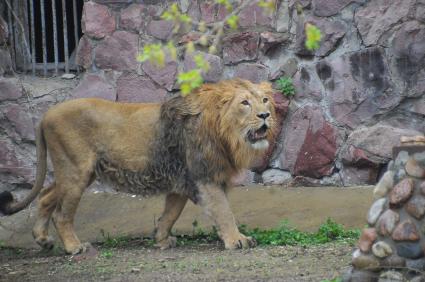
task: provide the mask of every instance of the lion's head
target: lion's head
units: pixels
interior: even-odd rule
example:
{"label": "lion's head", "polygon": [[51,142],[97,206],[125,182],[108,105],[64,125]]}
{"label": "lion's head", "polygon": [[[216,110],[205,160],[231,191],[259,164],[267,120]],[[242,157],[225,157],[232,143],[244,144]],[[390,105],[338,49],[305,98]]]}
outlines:
{"label": "lion's head", "polygon": [[236,79],[213,84],[205,84],[200,89],[186,97],[186,100],[195,111],[199,113],[201,119],[198,130],[200,136],[204,136],[202,145],[204,149],[204,153],[211,162],[219,163],[224,170],[226,168],[225,161],[231,162],[233,169],[236,171],[242,168],[247,168],[254,159],[264,152],[268,147],[271,140],[274,136],[275,122],[275,113],[271,84],[267,82],[256,84],[250,82],[246,80]]}

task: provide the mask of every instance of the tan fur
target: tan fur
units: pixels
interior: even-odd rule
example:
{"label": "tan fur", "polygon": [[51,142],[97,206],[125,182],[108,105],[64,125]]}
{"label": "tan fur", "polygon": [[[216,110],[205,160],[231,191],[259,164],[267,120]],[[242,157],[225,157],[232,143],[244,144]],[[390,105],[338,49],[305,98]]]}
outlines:
{"label": "tan fur", "polygon": [[[155,142],[155,132],[160,116],[160,104],[133,104],[117,103],[96,99],[79,99],[69,101],[55,106],[47,112],[41,122],[37,136],[38,163],[36,184],[31,195],[21,203],[13,203],[8,207],[10,211],[15,212],[25,207],[41,189],[38,211],[38,216],[33,232],[36,241],[44,247],[52,247],[52,241],[48,235],[48,226],[51,216],[67,253],[79,253],[85,248],[76,235],[73,228],[74,216],[83,191],[95,180],[94,168],[99,158],[99,152],[105,153],[120,167],[135,171],[142,171],[148,163],[153,142]],[[207,84],[185,98],[189,107],[184,109],[192,114],[201,114],[200,123],[194,132],[199,140],[207,140],[218,147],[213,150],[207,144],[203,151],[208,164],[213,164],[219,168],[210,183],[199,182],[200,204],[218,225],[220,234],[227,248],[247,247],[254,245],[253,240],[240,234],[236,226],[222,185],[228,183],[231,178],[243,168],[247,168],[253,159],[259,156],[266,148],[258,148],[246,141],[246,134],[251,129],[258,129],[265,122],[256,115],[265,112],[272,114],[267,120],[269,128],[267,138],[272,139],[275,119],[274,107],[271,95],[271,88],[268,83],[256,84],[241,80],[235,80],[212,84]],[[170,230],[183,209],[188,197],[174,193],[167,196],[164,213],[159,222],[156,237],[159,247],[164,248],[172,246],[175,240],[169,236]],[[55,179],[55,184],[41,190],[46,170],[46,147],[52,161]],[[232,158],[225,159],[216,151],[231,152]],[[240,103],[245,100],[249,101],[249,107]]]}

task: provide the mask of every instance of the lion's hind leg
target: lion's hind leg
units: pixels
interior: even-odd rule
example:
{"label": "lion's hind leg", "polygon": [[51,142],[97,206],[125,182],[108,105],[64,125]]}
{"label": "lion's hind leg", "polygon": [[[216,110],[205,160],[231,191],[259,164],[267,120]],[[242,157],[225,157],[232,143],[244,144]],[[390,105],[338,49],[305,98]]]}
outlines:
{"label": "lion's hind leg", "polygon": [[172,227],[180,215],[186,203],[188,198],[184,196],[176,194],[168,194],[166,197],[164,210],[162,215],[159,220],[155,235],[156,246],[162,249],[166,249],[175,246],[176,242],[176,238],[169,235]]}
{"label": "lion's hind leg", "polygon": [[50,249],[54,246],[54,241],[52,237],[48,235],[49,221],[50,223],[51,216],[56,207],[57,203],[57,194],[55,182],[49,186],[41,190],[39,197],[38,208],[38,212],[36,222],[33,229],[33,236],[37,243],[44,249]]}
{"label": "lion's hind leg", "polygon": [[74,227],[74,219],[79,202],[85,189],[89,184],[90,175],[83,175],[78,181],[70,179],[64,179],[57,183],[60,192],[57,200],[57,204],[53,214],[53,222],[58,234],[64,245],[65,251],[70,254],[78,254],[86,251],[87,244],[82,244],[75,232]]}

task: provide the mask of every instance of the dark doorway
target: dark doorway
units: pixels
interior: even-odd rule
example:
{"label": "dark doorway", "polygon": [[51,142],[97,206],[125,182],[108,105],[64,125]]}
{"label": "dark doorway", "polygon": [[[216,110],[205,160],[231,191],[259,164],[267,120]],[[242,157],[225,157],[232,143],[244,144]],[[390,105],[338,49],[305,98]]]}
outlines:
{"label": "dark doorway", "polygon": [[60,71],[77,71],[78,69],[75,63],[75,55],[79,40],[82,36],[81,21],[84,0],[10,0],[14,14],[9,9],[8,14],[10,30],[12,37],[13,55],[17,70],[22,72],[31,71],[34,73],[57,73]]}

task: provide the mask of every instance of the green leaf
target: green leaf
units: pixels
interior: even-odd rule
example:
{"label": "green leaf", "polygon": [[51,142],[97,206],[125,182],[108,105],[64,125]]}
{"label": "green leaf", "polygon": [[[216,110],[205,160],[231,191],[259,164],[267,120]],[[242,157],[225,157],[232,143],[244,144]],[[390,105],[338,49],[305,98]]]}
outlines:
{"label": "green leaf", "polygon": [[319,43],[322,37],[320,29],[313,25],[314,24],[307,23],[305,27],[306,39],[305,45],[308,50],[312,51],[317,49],[320,47]]}
{"label": "green leaf", "polygon": [[180,13],[180,11],[177,3],[173,3],[170,7],[170,11],[174,14]]}
{"label": "green leaf", "polygon": [[163,67],[165,64],[165,54],[162,49],[160,51],[156,52],[151,60],[151,62],[155,63],[161,67]]}
{"label": "green leaf", "polygon": [[145,53],[141,53],[143,54],[139,54],[137,57],[137,59],[139,62],[143,62],[149,60],[149,55]]}
{"label": "green leaf", "polygon": [[229,0],[216,0],[216,3],[222,5],[224,5],[226,9],[228,12],[232,11],[233,7]]}
{"label": "green leaf", "polygon": [[166,11],[161,15],[161,19],[172,21],[176,20],[175,19],[175,16],[171,13],[168,11]]}
{"label": "green leaf", "polygon": [[181,92],[183,97],[184,96],[185,96],[189,94],[192,90],[191,86],[189,85],[191,84],[186,83],[182,83],[180,86]]}
{"label": "green leaf", "polygon": [[206,30],[206,25],[205,21],[200,21],[198,27],[198,29],[199,31],[204,33]]}
{"label": "green leaf", "polygon": [[237,15],[233,15],[229,17],[226,22],[227,22],[227,23],[231,29],[237,29],[238,27],[238,23],[239,17]]}
{"label": "green leaf", "polygon": [[199,43],[203,46],[207,46],[208,42],[208,39],[206,35],[205,34],[203,35],[199,38]]}
{"label": "green leaf", "polygon": [[189,41],[186,45],[186,52],[190,54],[191,53],[193,53],[195,49],[194,44],[192,41]]}
{"label": "green leaf", "polygon": [[165,63],[165,54],[163,50],[163,46],[159,43],[157,44],[148,44],[143,47],[143,49],[142,54],[137,55],[137,60],[141,62],[148,61],[159,66],[163,66]]}
{"label": "green leaf", "polygon": [[271,0],[265,1],[266,0],[261,0],[257,2],[257,4],[258,6],[267,10],[269,11],[267,12],[273,12],[275,9],[275,0]]}
{"label": "green leaf", "polygon": [[179,18],[179,20],[183,23],[187,23],[185,24],[191,23],[192,20],[191,17],[185,14],[181,14]]}
{"label": "green leaf", "polygon": [[207,72],[209,69],[209,64],[204,58],[202,54],[198,54],[193,57],[194,61],[197,67],[205,72]]}
{"label": "green leaf", "polygon": [[181,92],[183,96],[187,95],[195,89],[201,86],[203,82],[203,80],[200,69],[195,69],[187,72],[179,73],[177,77],[177,81],[180,85]]}
{"label": "green leaf", "polygon": [[211,54],[216,54],[217,50],[216,46],[212,45],[208,48],[210,49],[207,51]]}
{"label": "green leaf", "polygon": [[173,3],[168,10],[164,12],[161,16],[161,19],[172,21],[176,22],[175,23],[178,27],[174,29],[175,33],[179,28],[179,24],[188,24],[192,22],[192,21],[191,17],[186,14],[180,12],[179,8],[177,4],[178,3]]}
{"label": "green leaf", "polygon": [[173,42],[174,41],[169,41],[166,46],[167,46],[169,52],[172,59],[172,60],[176,60],[177,58],[177,50]]}

